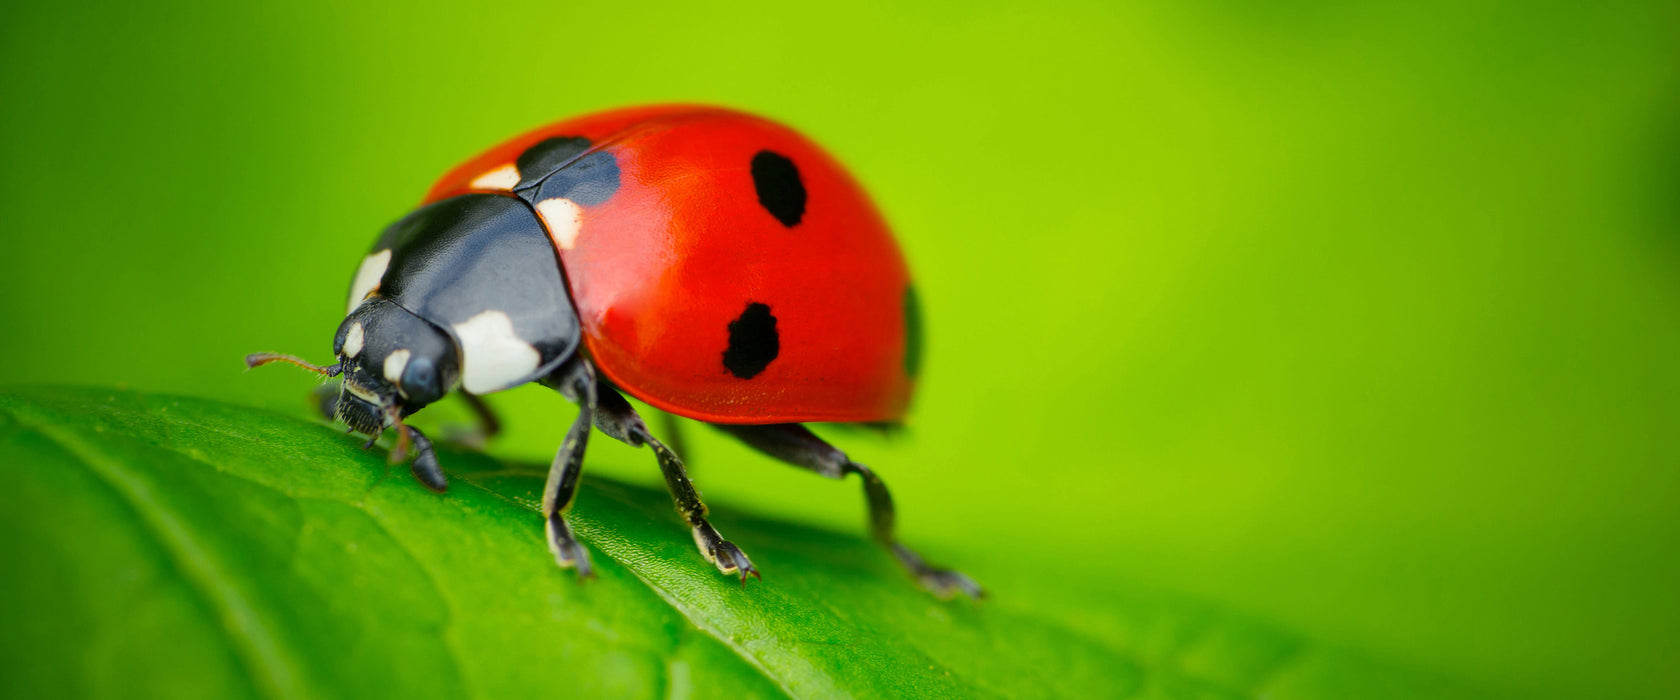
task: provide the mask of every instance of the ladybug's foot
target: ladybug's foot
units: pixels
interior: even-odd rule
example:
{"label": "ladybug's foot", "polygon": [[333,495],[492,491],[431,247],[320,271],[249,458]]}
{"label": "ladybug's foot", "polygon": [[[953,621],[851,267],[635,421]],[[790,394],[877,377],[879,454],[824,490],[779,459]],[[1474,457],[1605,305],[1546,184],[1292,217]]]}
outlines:
{"label": "ladybug's foot", "polygon": [[548,517],[546,529],[549,547],[558,565],[563,568],[575,568],[580,578],[592,578],[594,574],[586,550],[573,534],[569,526],[561,515],[556,514]]}
{"label": "ladybug's foot", "polygon": [[438,493],[444,493],[447,488],[447,479],[437,459],[431,440],[417,429],[410,426],[408,429],[417,454],[410,466],[414,476],[429,489]]}
{"label": "ladybug's foot", "polygon": [[712,563],[725,575],[738,575],[743,586],[748,576],[761,579],[759,572],[754,568],[749,559],[736,545],[723,539],[719,533],[708,523],[702,520],[693,530],[694,539],[702,555],[707,561]]}
{"label": "ladybug's foot", "polygon": [[901,544],[893,543],[891,549],[894,555],[918,581],[921,586],[943,600],[948,600],[961,593],[974,600],[979,600],[985,596],[984,590],[970,577],[958,571],[931,567],[918,554]]}

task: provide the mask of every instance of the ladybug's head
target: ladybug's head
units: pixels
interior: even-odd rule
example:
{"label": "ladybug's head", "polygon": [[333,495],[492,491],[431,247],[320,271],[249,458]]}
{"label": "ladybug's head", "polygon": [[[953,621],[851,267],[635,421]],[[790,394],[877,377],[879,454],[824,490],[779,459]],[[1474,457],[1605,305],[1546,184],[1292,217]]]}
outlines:
{"label": "ladybug's head", "polygon": [[344,379],[335,416],[359,433],[377,435],[423,407],[445,396],[459,381],[459,352],[452,338],[434,326],[385,298],[372,296],[354,310],[339,327],[333,344]]}
{"label": "ladybug's head", "polygon": [[459,352],[454,340],[438,328],[388,300],[373,294],[352,312],[339,327],[333,344],[338,363],[324,368],[291,356],[274,353],[256,353],[245,358],[249,368],[278,361],[290,363],[329,377],[343,375],[343,384],[332,415],[347,424],[356,432],[376,437],[392,426],[404,431],[400,441],[406,441],[409,430],[401,420],[447,394],[459,384]]}

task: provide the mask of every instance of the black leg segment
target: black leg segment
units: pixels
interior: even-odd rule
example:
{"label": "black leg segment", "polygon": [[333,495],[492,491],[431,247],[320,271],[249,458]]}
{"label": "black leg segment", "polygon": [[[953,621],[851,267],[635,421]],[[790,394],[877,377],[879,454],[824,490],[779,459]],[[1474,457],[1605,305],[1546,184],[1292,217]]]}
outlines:
{"label": "black leg segment", "polygon": [[437,459],[431,440],[417,428],[409,426],[408,430],[414,445],[416,455],[410,466],[413,474],[421,483],[434,492],[443,493],[447,488],[447,479]]}
{"label": "black leg segment", "polygon": [[807,469],[831,479],[842,479],[849,474],[857,474],[862,479],[869,512],[872,535],[896,557],[926,589],[943,598],[948,598],[960,592],[976,599],[985,595],[980,586],[961,572],[931,567],[917,554],[897,541],[895,534],[895,511],[891,497],[883,481],[868,467],[852,461],[841,451],[828,444],[801,424],[754,425],[716,425],[755,449],[789,464]]}
{"label": "black leg segment", "polygon": [[462,391],[458,394],[466,401],[473,412],[478,422],[478,429],[484,438],[488,439],[497,436],[501,429],[501,424],[494,411],[482,397]]}
{"label": "black leg segment", "polygon": [[691,527],[697,546],[704,557],[726,575],[738,575],[744,586],[747,576],[761,577],[748,558],[736,545],[723,539],[706,518],[708,512],[677,454],[650,434],[643,420],[625,398],[610,387],[602,386],[599,393],[596,426],[604,433],[633,447],[648,446],[655,454],[667,485],[680,515]]}
{"label": "black leg segment", "polygon": [[692,469],[695,463],[692,451],[683,436],[682,427],[678,420],[672,413],[660,411],[661,432],[664,437],[663,441],[671,451],[675,453],[683,462],[686,469]]}
{"label": "black leg segment", "polygon": [[473,415],[473,422],[469,425],[447,423],[442,426],[443,430],[440,440],[445,443],[467,448],[481,450],[486,447],[490,440],[500,434],[501,424],[495,412],[483,397],[460,391],[454,395],[460,396]]}
{"label": "black leg segment", "polygon": [[579,358],[565,364],[544,382],[578,405],[579,413],[567,433],[552,463],[545,487],[542,506],[545,517],[547,540],[558,565],[564,568],[576,568],[580,577],[590,577],[593,573],[585,550],[575,537],[564,517],[575,497],[590,431],[596,415],[597,385],[593,368],[586,360]]}

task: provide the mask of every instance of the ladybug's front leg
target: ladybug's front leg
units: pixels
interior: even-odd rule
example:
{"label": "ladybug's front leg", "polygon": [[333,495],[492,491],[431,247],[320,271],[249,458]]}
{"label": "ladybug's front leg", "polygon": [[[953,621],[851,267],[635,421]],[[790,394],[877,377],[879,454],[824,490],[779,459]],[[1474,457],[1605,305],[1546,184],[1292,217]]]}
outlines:
{"label": "ladybug's front leg", "polygon": [[724,539],[706,518],[708,511],[694,485],[688,478],[682,461],[677,454],[649,433],[643,420],[630,404],[614,389],[604,386],[600,388],[597,427],[604,433],[634,447],[645,445],[654,451],[667,484],[681,516],[691,527],[697,546],[704,557],[726,575],[738,575],[743,585],[749,575],[761,578],[747,556],[734,544]]}
{"label": "ladybug's front leg", "polygon": [[580,357],[568,363],[544,382],[556,389],[578,405],[579,413],[569,430],[553,461],[544,490],[543,505],[548,543],[560,567],[576,568],[580,577],[592,577],[592,570],[586,552],[563,517],[573,503],[581,473],[581,467],[596,410],[597,389],[593,367]]}
{"label": "ladybug's front leg", "polygon": [[444,493],[447,488],[447,479],[437,459],[431,440],[417,428],[406,426],[417,454],[410,466],[413,474],[424,486],[437,493]]}

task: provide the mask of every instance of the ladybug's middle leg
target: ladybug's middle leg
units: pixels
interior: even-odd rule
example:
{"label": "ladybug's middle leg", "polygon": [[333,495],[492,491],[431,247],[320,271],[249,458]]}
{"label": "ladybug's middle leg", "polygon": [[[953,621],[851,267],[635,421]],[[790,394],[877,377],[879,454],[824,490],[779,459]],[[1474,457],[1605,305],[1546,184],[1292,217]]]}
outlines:
{"label": "ladybug's middle leg", "polygon": [[567,433],[554,459],[546,482],[542,504],[549,546],[559,565],[564,568],[576,567],[580,577],[592,577],[592,570],[585,550],[563,517],[571,506],[577,490],[583,459],[597,406],[597,385],[593,367],[586,361],[579,359],[568,363],[544,380],[544,384],[556,389],[578,405],[579,413]]}
{"label": "ladybug's middle leg", "polygon": [[883,481],[867,466],[854,462],[842,451],[828,444],[803,425],[795,423],[763,425],[714,425],[757,450],[786,463],[813,471],[825,477],[838,480],[855,473],[862,479],[874,538],[889,550],[923,587],[943,598],[948,598],[959,592],[976,599],[984,596],[983,590],[977,583],[961,572],[933,567],[912,550],[897,541],[895,533],[895,511],[891,497]]}
{"label": "ladybug's middle leg", "polygon": [[664,437],[664,443],[683,463],[686,469],[690,470],[694,469],[694,458],[689,446],[683,436],[683,427],[672,413],[660,411],[661,433]]}
{"label": "ladybug's middle leg", "polygon": [[724,539],[706,518],[708,511],[686,473],[683,462],[676,453],[650,434],[644,421],[624,397],[610,387],[602,386],[599,397],[599,411],[596,417],[596,427],[609,436],[635,447],[645,445],[654,451],[667,484],[681,516],[691,526],[697,546],[704,557],[726,575],[737,574],[744,585],[747,576],[761,577],[745,554],[734,544]]}

